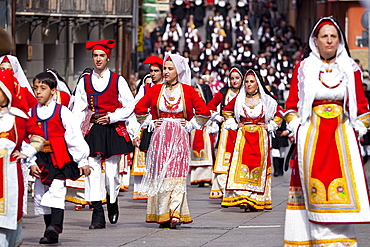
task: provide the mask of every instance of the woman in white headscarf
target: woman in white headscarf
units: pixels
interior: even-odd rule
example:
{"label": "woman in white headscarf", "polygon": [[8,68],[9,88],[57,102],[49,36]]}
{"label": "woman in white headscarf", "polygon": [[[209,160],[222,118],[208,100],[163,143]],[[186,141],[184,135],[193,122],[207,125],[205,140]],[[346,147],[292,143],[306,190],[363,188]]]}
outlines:
{"label": "woman in white headscarf", "polygon": [[224,126],[228,129],[238,129],[234,150],[231,161],[226,184],[225,193],[221,205],[225,207],[234,206],[238,206],[247,212],[251,211],[272,210],[271,189],[271,166],[272,160],[270,154],[270,133],[276,130],[282,121],[279,111],[279,107],[276,100],[264,86],[261,77],[252,70],[248,70],[243,81],[244,85],[241,89],[237,97],[224,107],[223,113],[227,119]]}
{"label": "woman in white headscarf", "polygon": [[166,54],[164,60],[164,83],[153,86],[151,90],[136,104],[135,113],[140,123],[148,116],[148,108],[150,108],[150,112],[155,129],[151,139],[146,162],[147,173],[144,176],[140,188],[140,192],[148,196],[146,222],[160,223],[160,227],[169,227],[173,228],[182,223],[191,223],[192,221],[188,207],[186,196],[186,179],[189,169],[189,154],[190,150],[189,139],[189,132],[193,129],[201,129],[202,127],[210,117],[210,112],[201,98],[190,84],[191,79],[189,66],[184,57],[174,54]]}
{"label": "woman in white headscarf", "polygon": [[269,132],[276,130],[282,121],[278,108],[277,102],[264,86],[261,78],[252,70],[248,70],[243,79],[244,84],[240,90],[239,94],[223,109],[223,113],[226,118],[225,127],[228,129],[238,130],[234,150],[230,164],[226,185],[225,192],[221,205],[225,207],[238,206],[247,212],[251,211],[268,210],[272,210],[271,195],[271,170],[270,141]]}
{"label": "woman in white headscarf", "polygon": [[363,163],[357,139],[368,131],[370,116],[367,101],[362,86],[362,76],[359,67],[349,56],[346,46],[345,38],[337,22],[331,17],[324,17],[319,20],[314,27],[309,40],[311,51],[309,57],[300,62],[295,68],[291,84],[290,93],[286,103],[285,117],[294,133],[297,150],[297,157],[292,172],[286,216],[284,246],[357,246],[355,235],[351,223],[370,223],[369,197],[363,170]]}
{"label": "woman in white headscarf", "polygon": [[215,155],[215,159],[213,171],[214,173],[212,182],[212,186],[209,198],[214,199],[223,198],[224,190],[226,183],[227,175],[230,164],[236,136],[236,131],[227,129],[225,127],[225,119],[222,115],[223,108],[238,94],[242,85],[246,70],[240,65],[237,64],[231,67],[227,84],[219,91],[207,105],[207,107],[211,110],[212,114],[211,120],[217,122],[220,126],[220,130],[217,143],[217,151]]}

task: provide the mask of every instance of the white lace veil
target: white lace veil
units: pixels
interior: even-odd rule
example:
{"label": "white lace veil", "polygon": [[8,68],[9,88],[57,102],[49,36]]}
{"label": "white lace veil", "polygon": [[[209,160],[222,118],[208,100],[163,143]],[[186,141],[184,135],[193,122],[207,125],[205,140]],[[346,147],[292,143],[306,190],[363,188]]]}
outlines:
{"label": "white lace veil", "polygon": [[[265,114],[265,122],[266,124],[274,118],[276,111],[277,105],[277,101],[271,96],[267,94],[266,93],[262,84],[262,83],[254,70],[251,69],[246,72],[244,77],[243,80],[243,84],[244,84],[247,75],[251,73],[253,73],[255,77],[258,84],[258,88],[263,105]],[[235,118],[238,123],[240,122],[240,111],[237,110],[242,108],[245,101],[246,93],[247,95],[245,85],[243,85],[242,86],[238,95],[237,96],[235,104],[234,109]]]}
{"label": "white lace veil", "polygon": [[[190,85],[191,85],[191,71],[187,61],[186,60],[183,56],[175,54],[166,53],[164,59],[164,63],[166,62],[169,57],[170,57],[176,68],[178,75],[178,81],[183,84]],[[166,82],[165,78],[164,80],[164,84]]]}

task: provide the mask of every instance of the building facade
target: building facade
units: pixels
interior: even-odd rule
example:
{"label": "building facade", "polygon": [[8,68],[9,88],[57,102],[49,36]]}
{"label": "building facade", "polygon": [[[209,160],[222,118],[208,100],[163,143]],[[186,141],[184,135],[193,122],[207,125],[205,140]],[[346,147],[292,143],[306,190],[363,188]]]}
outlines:
{"label": "building facade", "polygon": [[346,35],[347,41],[352,59],[359,59],[364,69],[368,69],[370,65],[370,61],[369,50],[363,39],[368,31],[368,26],[364,25],[363,21],[365,13],[370,11],[370,1],[368,0],[359,1],[343,0],[282,0],[287,9],[286,13],[288,13],[289,21],[295,28],[297,37],[301,38],[303,42],[307,42],[312,28],[318,19],[323,16],[332,16],[337,19]]}
{"label": "building facade", "polygon": [[36,74],[48,68],[54,68],[65,78],[72,91],[78,77],[86,67],[93,67],[91,52],[86,51],[85,44],[87,40],[114,39],[118,42],[112,53],[111,60],[108,65],[110,69],[122,75],[128,80],[131,70],[131,55],[135,49],[133,37],[134,29],[133,23],[135,6],[138,1],[134,0],[127,1],[117,0],[19,0],[15,1],[5,0],[7,7],[7,14],[12,17],[8,19],[6,27],[13,35],[16,46],[14,53],[18,58],[29,79],[33,78]]}

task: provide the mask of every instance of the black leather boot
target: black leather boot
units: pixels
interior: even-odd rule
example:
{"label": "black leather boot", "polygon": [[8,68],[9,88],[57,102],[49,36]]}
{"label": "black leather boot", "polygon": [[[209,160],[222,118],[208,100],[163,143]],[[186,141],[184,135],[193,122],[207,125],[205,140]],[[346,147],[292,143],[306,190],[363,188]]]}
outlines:
{"label": "black leather boot", "polygon": [[112,224],[116,224],[118,220],[119,215],[118,202],[118,198],[115,199],[117,200],[113,203],[110,203],[110,197],[107,193],[107,202],[108,218],[110,223]]}
{"label": "black leather boot", "polygon": [[42,244],[53,244],[58,243],[59,233],[57,229],[56,229],[52,226],[48,226],[45,232],[43,237],[40,239],[39,243]]}
{"label": "black leather boot", "polygon": [[278,174],[279,176],[283,176],[284,172],[284,158],[278,158],[279,162],[278,170]]}
{"label": "black leather boot", "polygon": [[55,208],[51,208],[51,215],[44,215],[44,221],[46,225],[46,229],[44,233],[44,236],[40,239],[39,243],[42,244],[51,244],[58,243],[59,235],[62,232],[63,228],[64,214],[64,210],[62,209]]}

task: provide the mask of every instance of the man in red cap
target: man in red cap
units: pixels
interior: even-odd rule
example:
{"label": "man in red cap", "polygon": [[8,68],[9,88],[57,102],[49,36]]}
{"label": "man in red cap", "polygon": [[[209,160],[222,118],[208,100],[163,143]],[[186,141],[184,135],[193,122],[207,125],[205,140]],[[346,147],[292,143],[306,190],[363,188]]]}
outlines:
{"label": "man in red cap", "polygon": [[156,84],[162,83],[163,79],[163,59],[156,56],[150,56],[145,59],[143,63],[145,64],[149,64],[150,65],[149,70],[150,68],[150,76],[152,80],[152,83],[147,85],[141,85],[140,89],[135,97],[135,102],[138,102],[145,94],[149,88]]}
{"label": "man in red cap", "polygon": [[[120,189],[119,174],[119,162],[122,154],[127,154],[133,152],[133,145],[131,139],[137,147],[140,140],[138,137],[138,129],[134,128],[137,124],[133,114],[135,102],[127,83],[123,77],[109,70],[107,64],[110,59],[111,51],[114,47],[116,43],[113,39],[108,40],[90,41],[86,43],[86,50],[92,50],[92,56],[94,64],[94,69],[92,73],[81,78],[77,86],[73,111],[82,127],[86,140],[90,147],[89,164],[93,169],[90,176],[85,179],[85,200],[91,202],[94,209],[93,211],[91,224],[88,229],[100,229],[105,228],[105,220],[104,211],[102,205],[102,201],[106,196],[107,200],[108,217],[111,224],[117,223],[119,213],[118,209],[117,198]],[[104,168],[105,174],[105,181],[102,177],[102,164],[105,164]],[[125,128],[127,124],[130,128]]]}

